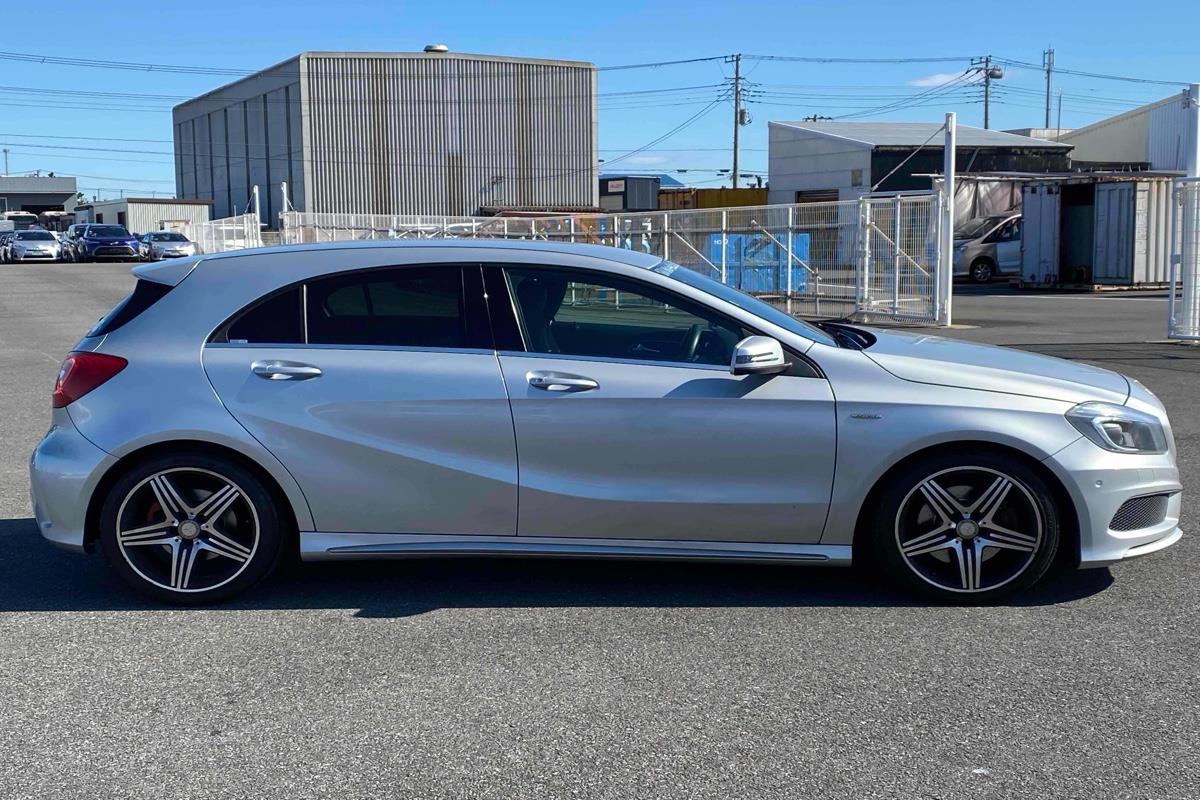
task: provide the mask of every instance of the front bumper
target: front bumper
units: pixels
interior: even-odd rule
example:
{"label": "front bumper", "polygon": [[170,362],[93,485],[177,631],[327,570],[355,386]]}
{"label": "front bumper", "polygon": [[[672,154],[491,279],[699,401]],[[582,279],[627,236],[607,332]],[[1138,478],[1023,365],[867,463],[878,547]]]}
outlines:
{"label": "front bumper", "polygon": [[119,258],[128,259],[135,258],[138,253],[137,249],[128,245],[122,244],[107,244],[89,247],[84,248],[85,257],[90,258],[98,259],[105,258]]}
{"label": "front bumper", "polygon": [[[1177,542],[1183,536],[1179,526],[1182,487],[1173,453],[1141,456],[1107,452],[1082,437],[1044,462],[1058,475],[1072,496],[1079,519],[1080,549],[1080,567],[1098,567],[1159,551]],[[1169,495],[1162,520],[1134,530],[1115,530],[1111,527],[1114,515],[1127,500],[1157,494]]]}
{"label": "front bumper", "polygon": [[59,260],[59,253],[51,251],[38,253],[30,252],[25,252],[19,253],[15,252],[11,253],[13,262],[39,261],[48,261],[53,262]]}
{"label": "front bumper", "polygon": [[30,480],[32,505],[39,530],[48,541],[69,550],[83,552],[87,505],[102,475],[116,462],[116,458],[97,447],[80,434],[64,409],[55,409],[50,429],[35,449],[30,460]]}

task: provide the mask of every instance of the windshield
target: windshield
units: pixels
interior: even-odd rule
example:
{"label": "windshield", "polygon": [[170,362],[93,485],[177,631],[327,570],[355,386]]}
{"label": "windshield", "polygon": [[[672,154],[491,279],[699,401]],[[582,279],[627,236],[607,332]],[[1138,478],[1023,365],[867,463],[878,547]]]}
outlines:
{"label": "windshield", "polygon": [[972,239],[977,238],[987,233],[994,227],[1002,222],[1007,217],[1001,216],[995,216],[972,220],[968,221],[955,231],[954,239]]}
{"label": "windshield", "polygon": [[16,234],[15,239],[26,241],[32,240],[39,241],[54,241],[55,239],[53,235],[46,231],[24,231]]}
{"label": "windshield", "polygon": [[728,302],[737,307],[799,336],[831,346],[837,346],[836,341],[823,331],[810,324],[795,318],[756,298],[713,280],[694,271],[664,260],[652,270],[656,273],[667,276]]}
{"label": "windshield", "polygon": [[151,240],[159,242],[187,242],[186,237],[181,234],[173,232],[166,232],[164,233],[160,233],[152,234]]}
{"label": "windshield", "polygon": [[130,235],[126,229],[122,226],[116,225],[92,225],[87,228],[85,235],[89,237],[104,237],[108,238],[117,237],[126,237]]}

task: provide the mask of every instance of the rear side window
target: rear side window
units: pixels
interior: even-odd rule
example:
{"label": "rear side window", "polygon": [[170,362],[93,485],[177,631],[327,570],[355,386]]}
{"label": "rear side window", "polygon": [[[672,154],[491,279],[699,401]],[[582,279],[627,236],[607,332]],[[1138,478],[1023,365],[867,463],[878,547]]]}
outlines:
{"label": "rear side window", "polygon": [[301,288],[297,286],[266,299],[253,306],[231,323],[227,331],[228,342],[242,343],[299,344],[304,342],[302,294]]}
{"label": "rear side window", "polygon": [[307,286],[307,333],[310,344],[334,344],[458,348],[467,345],[461,271],[457,268],[381,270],[317,280]]}
{"label": "rear side window", "polygon": [[88,338],[105,335],[118,329],[134,319],[171,291],[172,286],[142,279],[138,280],[132,293],[122,300],[87,333]]}

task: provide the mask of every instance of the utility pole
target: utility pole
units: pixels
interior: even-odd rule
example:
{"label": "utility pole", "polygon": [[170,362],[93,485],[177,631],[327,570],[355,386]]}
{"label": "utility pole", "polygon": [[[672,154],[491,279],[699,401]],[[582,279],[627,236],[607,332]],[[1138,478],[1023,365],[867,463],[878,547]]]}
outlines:
{"label": "utility pole", "polygon": [[9,172],[9,163],[8,159],[9,153],[9,149],[4,147],[3,151],[4,159],[4,175],[7,176]]}
{"label": "utility pole", "polygon": [[1056,139],[1061,136],[1061,116],[1062,108],[1063,90],[1059,89],[1058,92],[1057,115],[1056,130]]}
{"label": "utility pole", "polygon": [[739,155],[739,131],[741,124],[741,84],[740,65],[742,57],[740,53],[732,56],[734,67],[733,92],[734,119],[733,130],[732,179],[732,189],[738,188]]}
{"label": "utility pole", "polygon": [[990,94],[991,72],[991,55],[984,56],[984,108],[983,125],[984,129],[989,129],[990,125]]}
{"label": "utility pole", "polygon": [[1043,62],[1045,73],[1046,82],[1045,97],[1045,114],[1044,127],[1049,128],[1051,119],[1052,76],[1054,64],[1054,52],[1053,48],[1048,48],[1043,54]]}

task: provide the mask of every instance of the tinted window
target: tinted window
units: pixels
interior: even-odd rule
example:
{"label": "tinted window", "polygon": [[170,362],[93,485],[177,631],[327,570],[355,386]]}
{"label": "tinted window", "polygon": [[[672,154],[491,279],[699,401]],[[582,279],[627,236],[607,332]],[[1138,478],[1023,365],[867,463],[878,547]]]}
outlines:
{"label": "tinted window", "polygon": [[300,287],[295,287],[262,301],[249,309],[234,321],[228,328],[227,340],[231,342],[258,344],[288,344],[303,343],[302,301]]}
{"label": "tinted window", "polygon": [[124,227],[119,225],[92,225],[87,228],[86,233],[87,237],[103,237],[107,238],[124,237],[130,235]]}
{"label": "tinted window", "polygon": [[701,307],[647,285],[595,273],[533,269],[511,269],[506,271],[529,351],[542,353],[705,364],[729,366],[735,344],[748,334],[739,325]]}
{"label": "tinted window", "polygon": [[15,238],[24,241],[54,241],[55,237],[47,231],[24,231],[16,234]]}
{"label": "tinted window", "polygon": [[149,236],[152,241],[167,242],[187,242],[186,237],[181,234],[174,232],[152,233]]}
{"label": "tinted window", "polygon": [[309,284],[307,303],[308,341],[315,344],[342,344],[427,347],[466,347],[461,270],[457,267],[383,270],[328,278]]}

